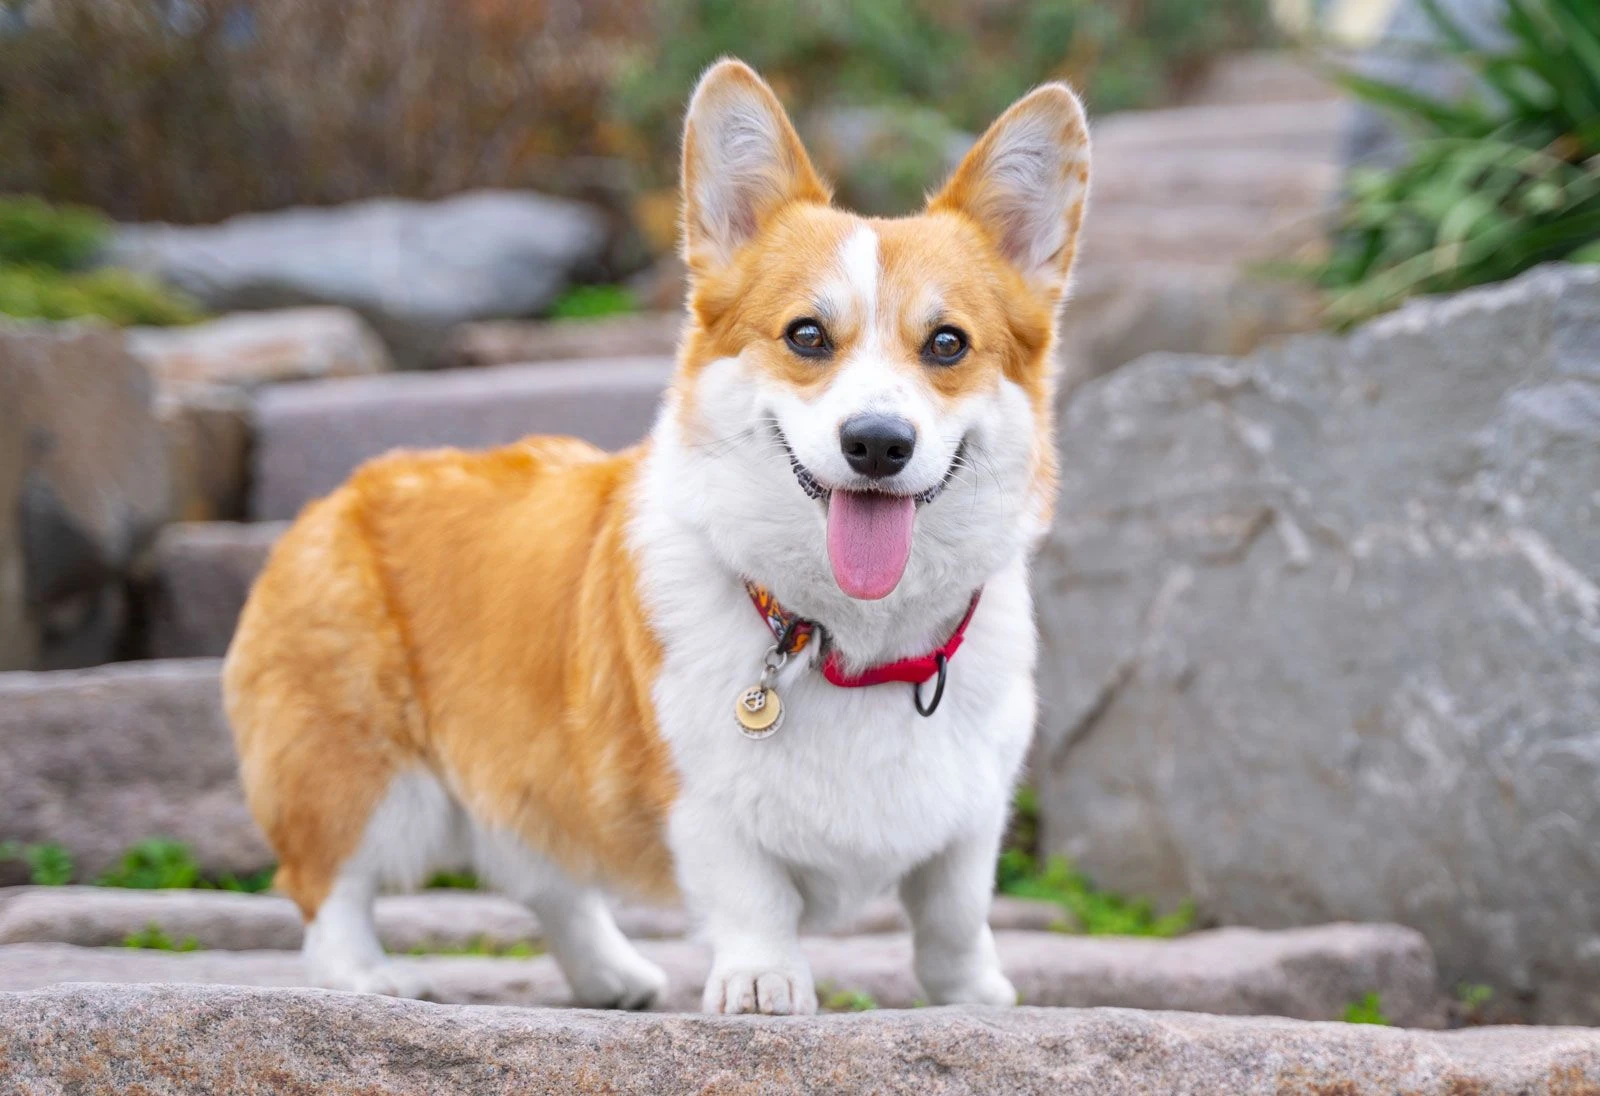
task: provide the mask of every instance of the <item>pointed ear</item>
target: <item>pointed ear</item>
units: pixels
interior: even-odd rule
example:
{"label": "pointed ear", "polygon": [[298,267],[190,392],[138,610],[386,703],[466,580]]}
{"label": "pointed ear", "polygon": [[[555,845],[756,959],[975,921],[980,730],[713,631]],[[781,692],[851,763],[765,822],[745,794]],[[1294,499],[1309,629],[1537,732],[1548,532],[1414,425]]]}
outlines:
{"label": "pointed ear", "polygon": [[829,198],[780,102],[768,86],[747,64],[726,58],[713,65],[701,79],[690,102],[684,129],[682,177],[684,202],[683,233],[684,258],[692,271],[724,263],[756,234],[763,222],[782,206],[797,201],[828,203]]}
{"label": "pointed ear", "polygon": [[929,201],[929,210],[958,212],[979,223],[1004,255],[1031,284],[1058,300],[1066,287],[1075,253],[1088,190],[1090,146],[1086,117],[1076,95],[1062,83],[1042,85],[1009,108],[972,148],[945,187]]}

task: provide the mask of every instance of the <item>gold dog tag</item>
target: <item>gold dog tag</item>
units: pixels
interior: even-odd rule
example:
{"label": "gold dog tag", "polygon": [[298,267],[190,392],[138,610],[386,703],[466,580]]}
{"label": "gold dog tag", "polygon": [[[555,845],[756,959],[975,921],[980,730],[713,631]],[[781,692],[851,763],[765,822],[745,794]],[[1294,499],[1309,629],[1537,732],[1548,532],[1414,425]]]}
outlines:
{"label": "gold dog tag", "polygon": [[777,731],[782,723],[784,712],[778,692],[763,682],[744,690],[736,700],[735,715],[743,734],[750,739],[764,739]]}

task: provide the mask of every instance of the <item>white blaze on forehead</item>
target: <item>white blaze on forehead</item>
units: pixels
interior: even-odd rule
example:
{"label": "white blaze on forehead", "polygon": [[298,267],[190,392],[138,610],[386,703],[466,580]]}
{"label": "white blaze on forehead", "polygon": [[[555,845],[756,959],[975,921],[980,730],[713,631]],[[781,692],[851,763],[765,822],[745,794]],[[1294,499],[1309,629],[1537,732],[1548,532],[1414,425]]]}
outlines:
{"label": "white blaze on forehead", "polygon": [[879,273],[879,240],[875,231],[864,225],[855,230],[840,247],[840,261],[846,289],[853,305],[861,309],[863,326],[869,330],[876,326]]}

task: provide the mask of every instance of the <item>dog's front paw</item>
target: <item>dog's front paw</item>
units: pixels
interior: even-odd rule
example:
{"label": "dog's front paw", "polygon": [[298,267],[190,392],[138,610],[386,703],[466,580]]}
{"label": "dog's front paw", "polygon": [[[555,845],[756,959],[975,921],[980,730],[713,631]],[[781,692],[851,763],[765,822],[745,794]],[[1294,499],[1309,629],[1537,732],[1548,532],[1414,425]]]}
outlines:
{"label": "dog's front paw", "polygon": [[983,1004],[1001,1006],[1013,1006],[1018,1004],[1018,994],[1012,983],[997,967],[989,968],[967,982],[943,987],[927,987],[931,1003],[939,1005],[964,1004]]}
{"label": "dog's front paw", "polygon": [[656,1007],[664,999],[668,985],[667,975],[656,965],[630,948],[602,959],[594,959],[569,976],[577,1003],[584,1007],[610,1009],[645,1010]]}
{"label": "dog's front paw", "polygon": [[787,1015],[814,1015],[817,1010],[817,999],[813,982],[808,969],[790,967],[775,967],[768,969],[742,969],[714,970],[707,982],[701,1008],[707,1013]]}

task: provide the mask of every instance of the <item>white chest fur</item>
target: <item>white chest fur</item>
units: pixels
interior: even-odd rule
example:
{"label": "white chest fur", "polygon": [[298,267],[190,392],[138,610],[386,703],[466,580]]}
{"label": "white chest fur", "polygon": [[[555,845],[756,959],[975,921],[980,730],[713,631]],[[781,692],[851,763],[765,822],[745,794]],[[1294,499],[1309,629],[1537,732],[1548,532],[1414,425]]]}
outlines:
{"label": "white chest fur", "polygon": [[[803,895],[805,922],[824,921],[891,887],[913,867],[935,855],[967,829],[988,826],[1007,803],[1032,730],[1035,638],[1022,551],[989,578],[960,650],[951,662],[943,701],[931,717],[918,715],[907,683],[840,689],[821,675],[815,644],[791,660],[774,680],[787,713],[781,731],[759,742],[742,736],[733,714],[735,698],[757,678],[772,637],[741,583],[702,532],[683,520],[662,467],[646,470],[633,534],[642,592],[664,652],[654,692],[656,715],[682,780],[671,836],[681,861],[689,844],[724,845],[731,836],[783,864]],[[908,636],[897,642],[915,644],[886,657],[917,653],[936,644]],[[926,632],[927,623],[906,612],[907,633]],[[946,595],[958,618],[965,594]],[[890,627],[884,638],[892,649],[898,639]]]}

